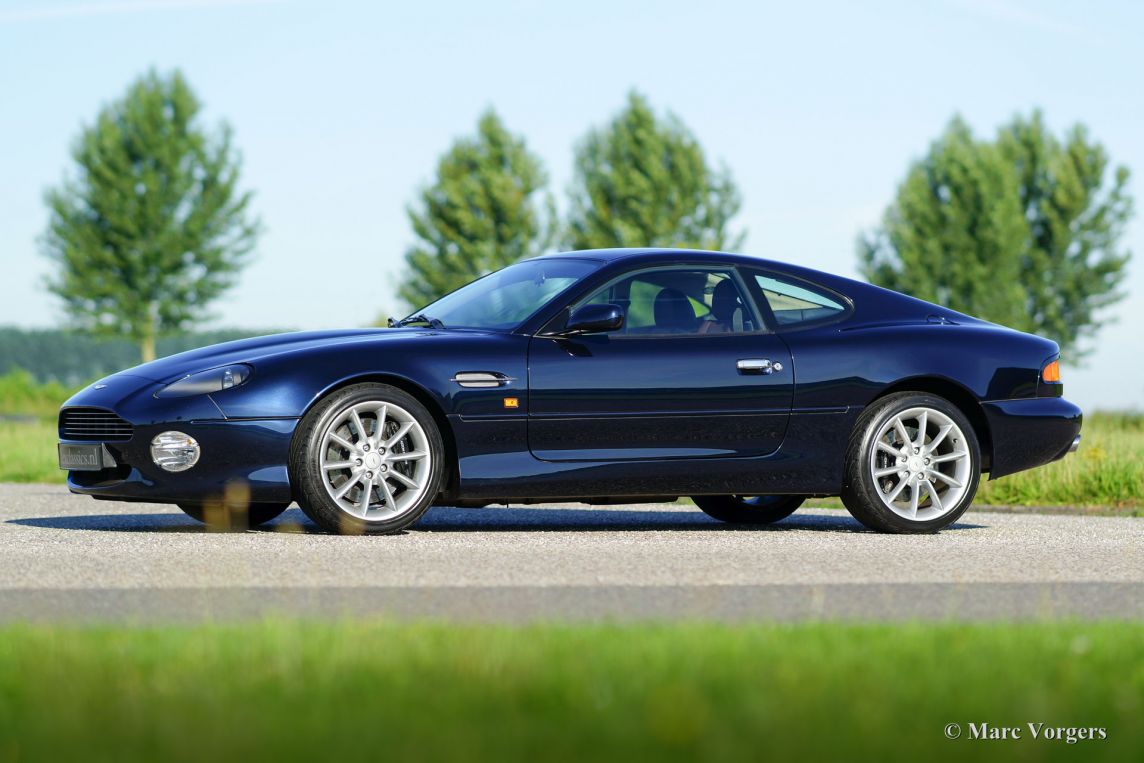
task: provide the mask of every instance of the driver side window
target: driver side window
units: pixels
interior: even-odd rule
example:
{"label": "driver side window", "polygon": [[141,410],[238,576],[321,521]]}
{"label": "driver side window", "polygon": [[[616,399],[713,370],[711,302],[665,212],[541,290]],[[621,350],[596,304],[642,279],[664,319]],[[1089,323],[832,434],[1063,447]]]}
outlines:
{"label": "driver side window", "polygon": [[617,304],[625,310],[624,327],[615,333],[622,335],[694,335],[744,333],[756,331],[759,323],[730,270],[694,268],[663,268],[626,275],[608,284],[581,304]]}

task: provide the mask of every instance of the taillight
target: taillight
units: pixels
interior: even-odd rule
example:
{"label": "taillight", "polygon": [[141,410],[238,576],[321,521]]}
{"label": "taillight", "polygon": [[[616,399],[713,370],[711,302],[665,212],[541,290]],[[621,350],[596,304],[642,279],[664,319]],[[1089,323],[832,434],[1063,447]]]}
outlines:
{"label": "taillight", "polygon": [[1041,376],[1043,381],[1046,383],[1060,383],[1061,379],[1060,375],[1059,358],[1058,360],[1054,360],[1044,366]]}

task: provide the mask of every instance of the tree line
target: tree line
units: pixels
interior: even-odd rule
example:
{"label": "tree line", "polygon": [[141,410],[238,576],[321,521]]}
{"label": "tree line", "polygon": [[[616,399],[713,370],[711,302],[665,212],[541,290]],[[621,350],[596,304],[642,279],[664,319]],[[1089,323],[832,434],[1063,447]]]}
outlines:
{"label": "tree line", "polygon": [[[911,163],[879,226],[858,236],[857,254],[861,271],[872,282],[1014,327],[1047,335],[1074,352],[1099,329],[1108,306],[1125,296],[1120,290],[1130,253],[1122,246],[1123,231],[1132,214],[1127,167],[1112,167],[1105,148],[1078,124],[1057,138],[1036,111],[1002,126],[993,140],[981,140],[956,116],[923,157]],[[254,250],[262,224],[252,210],[252,193],[238,188],[242,161],[225,122],[212,129],[202,124],[199,101],[179,71],[164,76],[152,71],[133,83],[124,96],[103,108],[74,144],[72,174],[46,195],[51,217],[42,248],[56,265],[47,287],[62,300],[72,325],[98,335],[124,337],[137,343],[144,361],[155,357],[157,338],[185,331],[204,318],[209,303],[231,286]],[[480,117],[474,134],[458,138],[440,158],[432,181],[419,191],[407,211],[414,241],[405,254],[406,271],[397,294],[414,309],[494,269],[552,249],[652,246],[737,250],[746,236],[732,225],[742,198],[729,170],[712,165],[694,135],[675,114],[659,115],[645,97],[633,91],[614,118],[588,131],[574,148],[574,172],[564,219],[559,219],[544,164],[491,108]]]}
{"label": "tree line", "polygon": [[[16,372],[25,372],[39,382],[55,382],[73,388],[137,364],[140,356],[138,345],[128,339],[119,337],[94,338],[77,332],[59,329],[29,329],[13,327],[0,327],[0,377]],[[158,355],[169,355],[208,345],[272,333],[281,329],[252,329],[243,330],[227,329],[213,331],[182,333],[157,340],[156,349]]]}

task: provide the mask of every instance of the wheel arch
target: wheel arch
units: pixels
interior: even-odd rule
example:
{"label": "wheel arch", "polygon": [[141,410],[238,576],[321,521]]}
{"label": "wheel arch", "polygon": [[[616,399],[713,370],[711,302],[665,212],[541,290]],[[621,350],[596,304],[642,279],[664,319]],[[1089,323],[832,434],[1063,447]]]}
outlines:
{"label": "wheel arch", "polygon": [[982,471],[989,471],[992,465],[993,455],[993,440],[988,421],[978,399],[970,390],[958,383],[944,377],[920,376],[901,380],[883,389],[866,407],[889,395],[904,392],[918,392],[936,395],[950,402],[969,420],[979,444],[982,462]]}
{"label": "wheel arch", "polygon": [[[448,495],[456,495],[459,482],[458,455],[454,432],[440,403],[422,386],[409,378],[394,374],[378,373],[365,373],[342,379],[326,388],[316,395],[299,417],[304,418],[316,406],[327,397],[349,386],[365,383],[377,383],[384,384],[400,389],[415,398],[423,405],[433,418],[441,435],[445,448],[446,479],[443,492]],[[292,492],[296,492],[293,473],[290,476]],[[291,441],[291,451],[297,444]]]}

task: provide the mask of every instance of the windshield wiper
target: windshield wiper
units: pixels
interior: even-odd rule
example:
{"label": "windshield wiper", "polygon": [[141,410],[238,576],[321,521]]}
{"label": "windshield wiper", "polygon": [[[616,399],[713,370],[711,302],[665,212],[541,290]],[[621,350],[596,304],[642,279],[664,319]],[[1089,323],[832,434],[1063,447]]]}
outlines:
{"label": "windshield wiper", "polygon": [[400,320],[397,320],[392,317],[388,318],[388,327],[402,327],[416,323],[424,323],[434,329],[444,329],[445,325],[438,319],[428,316],[423,313],[419,313]]}

